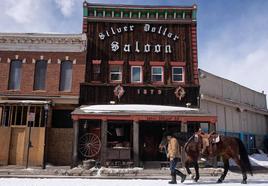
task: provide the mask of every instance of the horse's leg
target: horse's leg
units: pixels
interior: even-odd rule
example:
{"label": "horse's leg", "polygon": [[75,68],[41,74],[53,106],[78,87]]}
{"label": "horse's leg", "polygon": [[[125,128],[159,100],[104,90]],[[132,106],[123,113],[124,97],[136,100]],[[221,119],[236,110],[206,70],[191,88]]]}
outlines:
{"label": "horse's leg", "polygon": [[185,167],[188,175],[191,175],[192,174],[190,168],[189,169],[191,161],[187,156],[187,159],[185,161]]}
{"label": "horse's leg", "polygon": [[193,179],[197,182],[198,181],[200,177],[199,172],[199,167],[197,159],[195,162],[194,160],[194,166],[196,174],[195,178]]}
{"label": "horse's leg", "polygon": [[241,183],[244,184],[248,183],[247,182],[247,177],[246,170],[244,166],[241,162],[237,156],[235,157],[233,157],[233,158],[236,163],[240,168],[242,173],[243,179]]}
{"label": "horse's leg", "polygon": [[218,179],[217,183],[222,183],[222,182],[225,178],[229,169],[229,160],[228,159],[223,157],[224,169],[224,171],[220,178]]}

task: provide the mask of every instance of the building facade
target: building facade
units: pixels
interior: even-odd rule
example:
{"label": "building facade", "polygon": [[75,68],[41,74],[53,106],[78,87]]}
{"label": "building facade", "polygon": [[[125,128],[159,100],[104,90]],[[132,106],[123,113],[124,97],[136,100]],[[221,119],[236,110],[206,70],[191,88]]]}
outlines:
{"label": "building facade", "polygon": [[[163,155],[157,150],[164,131],[169,130],[176,132],[184,132],[193,133],[199,128],[201,123],[207,126],[214,126],[216,119],[214,115],[201,112],[197,109],[199,105],[199,91],[196,28],[196,6],[180,7],[109,5],[92,4],[84,2],[83,31],[88,37],[86,72],[85,82],[80,85],[80,98],[79,102],[81,106],[72,113],[75,135],[74,140],[73,163],[90,157],[100,160],[103,165],[118,160],[123,160],[128,163],[132,162],[138,167],[142,162],[164,160]],[[98,141],[95,147],[90,147],[80,141],[90,134],[96,136],[87,138],[92,139],[98,138],[101,142],[101,148]],[[118,135],[117,130],[124,131],[124,135]],[[86,107],[83,105],[99,105],[100,107],[93,106]],[[93,154],[89,148],[97,149]]]}
{"label": "building facade", "polygon": [[217,131],[225,135],[239,137],[243,141],[247,148],[249,152],[254,152],[256,148],[258,149],[263,148],[264,138],[268,133],[268,125],[267,118],[268,114],[267,109],[266,95],[252,90],[229,80],[227,80],[207,72],[201,69],[199,72],[201,102],[200,103],[200,109],[203,111],[208,112],[212,114],[217,115],[217,123],[216,127]]}
{"label": "building facade", "polygon": [[72,145],[72,121],[70,115],[71,111],[78,106],[79,88],[79,83],[84,81],[84,76],[86,53],[86,36],[82,34],[66,35],[68,34],[10,34],[0,34],[0,120],[1,126],[0,131],[1,135],[0,145],[3,149],[0,153],[0,164],[6,165],[8,164],[25,165],[26,163],[32,166],[39,166],[43,165],[45,161],[57,164],[63,162],[71,163],[71,156],[66,156],[66,153],[71,154],[72,149],[68,148]]}

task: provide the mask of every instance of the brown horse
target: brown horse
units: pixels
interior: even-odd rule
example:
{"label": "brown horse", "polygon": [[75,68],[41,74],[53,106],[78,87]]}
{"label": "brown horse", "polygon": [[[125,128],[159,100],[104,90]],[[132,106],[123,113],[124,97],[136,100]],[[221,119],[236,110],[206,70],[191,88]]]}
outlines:
{"label": "brown horse", "polygon": [[246,184],[247,182],[247,172],[249,172],[252,176],[252,170],[250,162],[248,156],[248,154],[244,145],[240,139],[238,138],[220,135],[215,132],[213,132],[209,134],[199,133],[198,135],[201,137],[202,141],[202,154],[206,156],[214,157],[217,156],[221,156],[223,160],[224,166],[224,171],[220,178],[219,178],[217,182],[220,183],[224,180],[229,169],[229,159],[233,159],[240,168],[242,172],[243,177],[242,184]]}
{"label": "brown horse", "polygon": [[[174,133],[173,136],[177,139],[180,146],[185,148],[184,149],[184,150],[186,158],[184,162],[187,173],[189,174],[191,178],[195,180],[197,182],[199,179],[199,172],[198,159],[200,155],[201,147],[202,142],[200,137],[198,134],[200,133],[196,133],[190,137],[188,133]],[[164,135],[160,144],[159,143],[159,148],[161,152],[165,151],[166,152],[167,141],[165,136]],[[193,165],[195,170],[196,175],[197,176],[193,177],[189,167],[192,165]]]}

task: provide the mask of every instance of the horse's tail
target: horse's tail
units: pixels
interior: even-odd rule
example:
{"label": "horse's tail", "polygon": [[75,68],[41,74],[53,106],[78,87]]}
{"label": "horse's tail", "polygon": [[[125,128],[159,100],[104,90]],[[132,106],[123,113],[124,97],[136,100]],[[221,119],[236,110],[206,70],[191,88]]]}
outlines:
{"label": "horse's tail", "polygon": [[246,170],[247,172],[248,170],[250,174],[253,175],[252,168],[248,155],[247,151],[242,141],[238,138],[236,138],[237,143],[238,141],[239,149],[241,163],[243,163]]}

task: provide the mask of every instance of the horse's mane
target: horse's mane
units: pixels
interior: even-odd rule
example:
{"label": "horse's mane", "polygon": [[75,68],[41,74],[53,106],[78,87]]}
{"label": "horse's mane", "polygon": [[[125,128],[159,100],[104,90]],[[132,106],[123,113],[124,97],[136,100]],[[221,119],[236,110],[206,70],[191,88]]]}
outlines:
{"label": "horse's mane", "polygon": [[188,143],[189,138],[193,135],[186,132],[175,132],[177,133],[173,133],[173,136],[177,139],[181,146],[184,146],[187,141]]}

